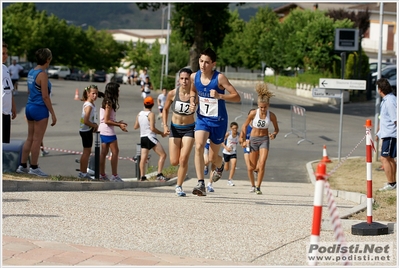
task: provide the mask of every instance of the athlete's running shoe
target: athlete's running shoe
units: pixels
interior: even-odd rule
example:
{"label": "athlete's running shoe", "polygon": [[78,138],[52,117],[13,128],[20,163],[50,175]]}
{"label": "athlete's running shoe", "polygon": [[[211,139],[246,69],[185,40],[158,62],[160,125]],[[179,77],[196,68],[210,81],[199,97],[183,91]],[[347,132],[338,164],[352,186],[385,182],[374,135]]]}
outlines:
{"label": "athlete's running shoe", "polygon": [[206,196],[206,193],[205,184],[204,184],[200,182],[194,187],[194,188],[192,192],[192,194],[199,196]]}

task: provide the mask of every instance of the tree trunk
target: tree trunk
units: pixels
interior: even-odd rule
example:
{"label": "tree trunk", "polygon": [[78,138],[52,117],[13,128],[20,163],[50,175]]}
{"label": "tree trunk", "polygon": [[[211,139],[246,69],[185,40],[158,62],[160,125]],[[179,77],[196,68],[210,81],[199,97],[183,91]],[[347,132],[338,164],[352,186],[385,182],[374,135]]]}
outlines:
{"label": "tree trunk", "polygon": [[193,72],[194,72],[198,71],[199,67],[198,61],[200,56],[200,54],[204,49],[203,30],[202,24],[201,23],[197,23],[195,29],[195,34],[194,41],[190,49],[190,66]]}

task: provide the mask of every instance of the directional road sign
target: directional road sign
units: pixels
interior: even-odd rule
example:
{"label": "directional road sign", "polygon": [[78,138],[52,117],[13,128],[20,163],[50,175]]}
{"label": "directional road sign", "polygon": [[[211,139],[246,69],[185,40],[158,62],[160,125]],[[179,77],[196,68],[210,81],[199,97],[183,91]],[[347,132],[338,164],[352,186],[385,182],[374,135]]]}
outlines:
{"label": "directional road sign", "polygon": [[336,79],[320,78],[319,81],[319,86],[320,88],[331,89],[337,89],[356,90],[365,90],[366,88],[366,80],[358,80],[340,79]]}
{"label": "directional road sign", "polygon": [[341,92],[342,90],[333,89],[317,88],[313,88],[312,91],[312,96],[315,97],[319,97],[336,98],[341,98]]}

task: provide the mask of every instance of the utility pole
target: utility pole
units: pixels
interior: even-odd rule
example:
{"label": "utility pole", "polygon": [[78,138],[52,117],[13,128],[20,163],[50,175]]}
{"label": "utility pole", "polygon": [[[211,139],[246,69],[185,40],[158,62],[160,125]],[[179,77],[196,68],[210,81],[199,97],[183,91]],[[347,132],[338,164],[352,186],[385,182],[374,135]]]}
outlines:
{"label": "utility pole", "polygon": [[168,73],[168,69],[169,53],[169,46],[170,24],[171,7],[171,5],[172,4],[168,3],[168,10],[167,27],[167,50],[165,66],[165,74],[167,77]]}
{"label": "utility pole", "polygon": [[[381,77],[382,48],[383,34],[383,8],[384,2],[379,2],[381,3],[378,3],[380,7],[380,31],[379,44],[378,57],[377,78],[377,82]],[[376,94],[375,112],[374,129],[374,134],[376,134],[379,126],[379,118],[380,106],[381,98],[378,92],[377,84],[375,90]],[[375,152],[375,160],[378,161],[379,151],[379,144],[380,140],[379,139],[376,141]]]}

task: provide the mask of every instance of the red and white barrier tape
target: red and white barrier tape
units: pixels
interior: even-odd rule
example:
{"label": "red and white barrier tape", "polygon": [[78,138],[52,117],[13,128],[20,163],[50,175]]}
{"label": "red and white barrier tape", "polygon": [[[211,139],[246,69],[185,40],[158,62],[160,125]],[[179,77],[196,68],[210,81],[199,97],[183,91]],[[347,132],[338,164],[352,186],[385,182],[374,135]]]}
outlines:
{"label": "red and white barrier tape", "polygon": [[[327,174],[321,179],[319,178],[316,182],[315,186],[314,209],[312,231],[310,241],[311,243],[318,244],[320,235],[321,214],[322,210],[322,204],[323,200],[322,195],[320,192],[320,188],[325,187],[327,194],[327,202],[329,213],[330,220],[333,227],[335,240],[342,245],[346,245],[345,237],[342,225],[340,219],[336,204],[333,194],[327,179],[332,174],[340,167],[359,146],[368,135],[368,132],[361,140],[341,162],[336,166]],[[343,263],[345,265],[350,265],[347,254],[341,252],[341,256],[345,256]],[[317,263],[314,259],[313,261],[309,261],[309,265],[317,265]],[[368,142],[373,141],[370,137]]]}
{"label": "red and white barrier tape", "polygon": [[252,100],[254,99],[254,94],[252,93],[248,93],[240,91],[236,91],[245,99]]}
{"label": "red and white barrier tape", "polygon": [[354,148],[350,151],[348,155],[335,166],[327,175],[327,177],[331,176],[351,155],[359,146],[363,141],[366,137],[368,135],[365,135]]}
{"label": "red and white barrier tape", "polygon": [[[327,180],[324,185],[327,191],[327,202],[331,223],[333,227],[334,235],[336,241],[342,246],[346,246],[346,241],[342,225],[340,219],[339,215],[333,194],[329,184]],[[350,263],[348,260],[348,254],[341,251],[341,256],[343,256],[346,258],[341,258],[342,260],[346,260],[342,263],[345,265],[350,265]]]}
{"label": "red and white barrier tape", "polygon": [[304,116],[304,115],[306,111],[303,107],[297,106],[292,106],[294,113],[299,115]]}

